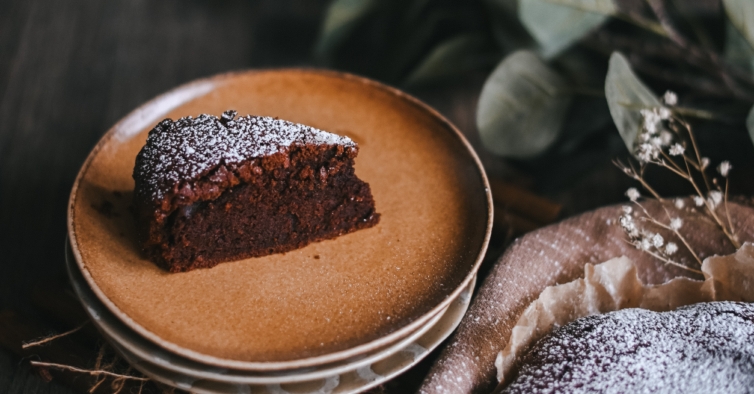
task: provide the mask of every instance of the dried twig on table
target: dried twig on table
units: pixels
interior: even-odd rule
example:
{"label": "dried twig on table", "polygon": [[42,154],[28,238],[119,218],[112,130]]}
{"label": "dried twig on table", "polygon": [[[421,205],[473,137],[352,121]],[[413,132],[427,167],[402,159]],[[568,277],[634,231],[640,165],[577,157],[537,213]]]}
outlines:
{"label": "dried twig on table", "polygon": [[70,330],[60,334],[51,335],[34,341],[28,342],[22,344],[22,349],[27,349],[31,347],[47,344],[54,340],[65,337],[78,331],[85,327],[89,322],[87,321],[80,325]]}

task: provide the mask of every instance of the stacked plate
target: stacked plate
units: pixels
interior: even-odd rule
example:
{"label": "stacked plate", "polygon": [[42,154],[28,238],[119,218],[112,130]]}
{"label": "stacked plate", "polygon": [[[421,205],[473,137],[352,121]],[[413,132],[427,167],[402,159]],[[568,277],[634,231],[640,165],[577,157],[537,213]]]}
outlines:
{"label": "stacked plate", "polygon": [[[305,70],[280,70],[227,74],[187,84],[146,103],[115,125],[94,148],[78,175],[71,194],[68,216],[67,268],[75,291],[96,325],[117,351],[138,370],[157,381],[188,391],[210,393],[357,393],[384,382],[417,363],[454,331],[466,311],[491,231],[492,205],[485,175],[476,155],[460,133],[432,109],[397,90],[361,78],[329,72]],[[235,108],[239,113],[274,116],[350,136],[360,146],[355,173],[371,186],[381,220],[377,226],[282,254],[219,264],[214,268],[174,274],[162,271],[140,253],[134,221],[129,211],[133,186],[131,175],[135,157],[150,130],[159,120],[206,113],[216,114]]]}
{"label": "stacked plate", "polygon": [[206,364],[173,354],[148,340],[129,328],[107,309],[89,288],[76,266],[70,247],[66,243],[66,261],[69,276],[76,294],[84,305],[94,324],[115,349],[135,368],[156,381],[178,388],[200,393],[347,393],[363,391],[380,384],[398,375],[420,361],[453,332],[466,312],[474,287],[475,280],[447,307],[443,309],[426,323],[403,338],[373,350],[336,362],[327,363],[317,366],[272,372],[224,368]]}

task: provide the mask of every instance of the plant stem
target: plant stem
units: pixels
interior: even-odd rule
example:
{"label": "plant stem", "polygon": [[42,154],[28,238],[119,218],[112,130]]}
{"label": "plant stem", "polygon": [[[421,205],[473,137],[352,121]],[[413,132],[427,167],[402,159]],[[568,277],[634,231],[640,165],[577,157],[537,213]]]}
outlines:
{"label": "plant stem", "polygon": [[722,119],[721,117],[709,111],[691,108],[683,107],[678,107],[678,106],[671,108],[672,111],[681,115],[685,115],[702,119],[711,120]]}
{"label": "plant stem", "polygon": [[728,205],[728,194],[729,182],[729,178],[726,177],[726,180],[724,196],[724,205],[726,213],[728,224],[730,228],[731,233],[735,236],[736,232],[731,219],[729,210]]}
{"label": "plant stem", "polygon": [[[656,225],[672,232],[678,237],[687,249],[697,261],[700,266],[702,265],[702,261],[695,251],[691,247],[684,237],[676,230],[660,222],[652,217],[649,213],[642,205],[637,203],[637,205],[643,210],[646,219],[650,221]],[[669,214],[667,210],[663,205],[663,209],[665,209],[666,215],[670,218]]]}
{"label": "plant stem", "polygon": [[633,178],[641,183],[642,187],[651,193],[656,199],[660,201],[664,201],[664,199],[643,179],[643,175],[645,168],[643,164],[640,168],[640,172],[637,172],[635,168],[631,164],[631,169],[633,174]]}
{"label": "plant stem", "polygon": [[666,36],[682,47],[688,46],[688,41],[674,26],[671,22],[664,4],[662,0],[646,0],[647,4],[649,5],[666,34]]}
{"label": "plant stem", "polygon": [[[696,91],[745,101],[749,103],[754,102],[754,92],[750,89],[754,87],[754,79],[745,72],[730,66],[726,63],[714,52],[694,45],[686,41],[685,45],[681,45],[671,39],[662,43],[639,41],[632,37],[626,37],[609,33],[605,31],[600,31],[582,41],[585,45],[590,46],[608,55],[616,50],[625,50],[643,57],[659,57],[674,62],[681,60],[693,67],[703,71],[707,76],[711,77],[716,81],[712,82],[698,77],[692,78],[687,74],[683,74],[650,64],[632,56],[631,63],[639,71],[674,84],[684,85]],[[744,90],[735,80],[749,88]]]}
{"label": "plant stem", "polygon": [[710,184],[706,175],[705,169],[702,164],[702,158],[697,144],[696,139],[690,125],[686,122],[681,119],[677,118],[676,119],[686,130],[690,140],[692,144],[693,149],[696,156],[698,165],[698,169],[703,179],[708,192],[711,190]]}
{"label": "plant stem", "polygon": [[736,249],[740,248],[740,244],[729,232],[718,216],[715,211],[715,207],[711,205],[711,203],[704,198],[704,196],[694,180],[693,181],[693,177],[689,177],[688,180],[694,188],[699,196],[704,200],[704,204],[710,215],[715,221],[732,244]]}

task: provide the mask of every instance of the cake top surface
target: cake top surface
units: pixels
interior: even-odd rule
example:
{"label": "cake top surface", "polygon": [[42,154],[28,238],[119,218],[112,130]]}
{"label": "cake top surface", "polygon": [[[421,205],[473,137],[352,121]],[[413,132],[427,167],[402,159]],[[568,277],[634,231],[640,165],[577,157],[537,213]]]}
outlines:
{"label": "cake top surface", "polygon": [[278,152],[287,147],[298,144],[333,145],[341,145],[345,147],[357,147],[351,139],[308,126],[270,117],[250,116],[236,117],[236,111],[225,111],[220,118],[212,115],[202,114],[195,118],[189,116],[177,120],[165,119],[150,131],[145,145],[138,154],[133,174],[142,193],[154,201],[161,200],[175,185],[184,180],[193,180],[206,174],[221,164],[239,163],[253,158],[267,156]]}
{"label": "cake top surface", "polygon": [[658,313],[642,309],[626,309],[601,315],[595,315],[580,319],[557,330],[538,342],[524,359],[518,376],[503,392],[549,392],[588,393],[597,392],[652,392],[749,393],[754,384],[754,304],[726,302],[712,302],[692,305],[669,312]]}

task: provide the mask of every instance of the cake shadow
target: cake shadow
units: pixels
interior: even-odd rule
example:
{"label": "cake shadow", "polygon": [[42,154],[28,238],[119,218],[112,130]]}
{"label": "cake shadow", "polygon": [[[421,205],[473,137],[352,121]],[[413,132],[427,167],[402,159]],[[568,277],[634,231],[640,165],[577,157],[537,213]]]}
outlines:
{"label": "cake shadow", "polygon": [[140,244],[136,226],[136,221],[133,210],[133,189],[124,190],[105,187],[83,180],[78,191],[78,196],[84,208],[81,212],[82,218],[95,223],[97,229],[104,232],[98,237],[101,241],[101,246],[121,250],[125,249],[131,251],[140,259],[146,258]]}

